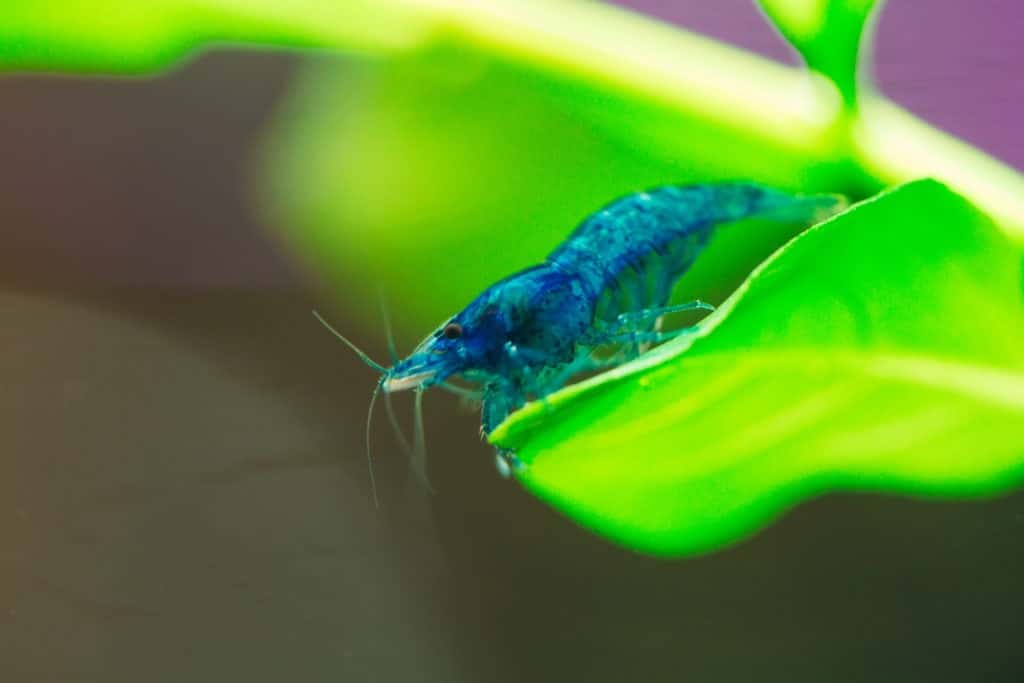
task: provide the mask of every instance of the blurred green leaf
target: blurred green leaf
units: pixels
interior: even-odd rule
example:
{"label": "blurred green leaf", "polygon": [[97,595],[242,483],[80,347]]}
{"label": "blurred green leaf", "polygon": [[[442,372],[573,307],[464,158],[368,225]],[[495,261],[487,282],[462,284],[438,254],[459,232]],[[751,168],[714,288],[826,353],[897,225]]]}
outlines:
{"label": "blurred green leaf", "polygon": [[[380,329],[375,302],[381,289],[394,304],[399,332],[420,334],[492,281],[541,257],[585,215],[618,195],[653,185],[743,177],[791,189],[833,191],[862,198],[892,183],[930,174],[942,178],[994,214],[1008,230],[1024,237],[1024,182],[1018,174],[961,142],[940,134],[875,95],[864,94],[856,117],[845,116],[836,89],[826,81],[614,7],[566,0],[454,2],[450,0],[295,0],[152,0],[136,3],[13,0],[0,6],[0,67],[138,73],[164,68],[200,46],[223,43],[332,49],[350,54],[345,60],[319,59],[276,121],[264,159],[269,180],[258,194],[298,255],[331,280],[354,309]],[[705,261],[711,273],[700,296],[725,291],[789,235],[764,231]]]}
{"label": "blurred green leaf", "polygon": [[[398,328],[421,334],[476,295],[483,287],[517,269],[538,262],[584,217],[617,196],[661,184],[749,177],[792,189],[823,190],[851,186],[849,168],[830,129],[828,111],[820,109],[800,75],[784,67],[749,61],[718,46],[683,41],[665,46],[660,71],[666,74],[661,96],[633,91],[628,72],[612,86],[574,74],[541,71],[533,64],[508,61],[462,46],[443,46],[379,63],[318,65],[307,74],[278,120],[264,164],[268,172],[271,215],[318,272],[330,274],[349,302],[362,303],[372,321],[376,316],[376,291],[381,288],[390,300],[416,303],[403,309]],[[716,263],[717,288],[736,285],[753,266],[789,237],[795,226],[775,226],[775,230],[738,243]],[[726,74],[756,75],[760,90],[745,90],[762,103],[758,111],[724,111],[720,88],[745,89],[714,73],[718,67]]]}
{"label": "blurred green leaf", "polygon": [[783,35],[801,54],[810,68],[825,75],[835,83],[847,105],[852,107],[856,103],[859,70],[861,66],[861,53],[869,17],[879,0],[758,0],[760,5]]}
{"label": "blurred green leaf", "polygon": [[422,41],[431,17],[429,0],[346,0],[339,2],[324,0],[142,0],[127,2],[116,0],[5,0],[0,10],[0,68],[144,73],[166,68],[198,48],[213,43],[226,42],[294,47],[329,47],[361,52],[381,52],[407,48]]}
{"label": "blurred green leaf", "polygon": [[833,490],[871,490],[935,496],[978,496],[1003,492],[1024,476],[1024,298],[1021,253],[973,206],[938,183],[923,180],[882,195],[804,233],[775,254],[691,337],[663,346],[634,363],[563,390],[512,415],[492,434],[493,442],[516,450],[527,466],[518,476],[527,488],[585,526],[631,548],[664,556],[708,551],[747,535],[801,500]]}
{"label": "blurred green leaf", "polygon": [[[323,60],[309,68],[272,130],[265,162],[269,191],[263,195],[274,221],[316,272],[327,274],[353,310],[361,312],[372,328],[381,329],[375,302],[380,289],[399,304],[397,326],[409,341],[459,308],[491,282],[543,258],[584,217],[616,196],[657,185],[744,177],[792,190],[838,192],[859,198],[916,177],[936,175],[996,215],[1007,230],[1024,236],[1024,183],[1019,174],[958,141],[933,130],[881,98],[866,92],[855,115],[844,115],[834,90],[796,69],[784,67],[611,8],[570,3],[573,12],[559,16],[538,6],[528,18],[516,17],[491,25],[484,40],[468,29],[390,59],[340,63]],[[792,235],[778,226],[701,260],[711,273],[696,294],[704,299],[727,294],[752,267]],[[539,24],[556,33],[535,37]]]}

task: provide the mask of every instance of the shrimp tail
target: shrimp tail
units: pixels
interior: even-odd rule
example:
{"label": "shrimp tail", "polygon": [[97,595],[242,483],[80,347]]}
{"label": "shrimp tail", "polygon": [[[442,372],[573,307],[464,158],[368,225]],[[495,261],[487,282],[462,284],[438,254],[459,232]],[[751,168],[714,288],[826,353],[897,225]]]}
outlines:
{"label": "shrimp tail", "polygon": [[845,209],[848,205],[848,201],[844,196],[836,194],[794,195],[787,195],[779,193],[782,197],[767,196],[763,206],[753,214],[760,218],[774,221],[813,224],[820,222]]}

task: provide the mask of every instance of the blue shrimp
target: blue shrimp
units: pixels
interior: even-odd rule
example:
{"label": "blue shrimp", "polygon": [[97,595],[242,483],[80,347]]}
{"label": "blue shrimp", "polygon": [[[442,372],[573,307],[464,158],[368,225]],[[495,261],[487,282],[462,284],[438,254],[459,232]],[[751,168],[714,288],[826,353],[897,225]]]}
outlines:
{"label": "blue shrimp", "polygon": [[[794,195],[753,183],[730,183],[663,187],[622,197],[586,219],[540,264],[508,276],[488,288],[428,336],[406,357],[387,369],[362,357],[383,374],[373,394],[425,389],[434,386],[456,389],[447,380],[455,375],[481,387],[483,436],[487,434],[528,400],[543,397],[562,387],[572,376],[623,362],[639,355],[648,345],[663,342],[687,330],[661,331],[660,318],[681,310],[714,309],[702,301],[669,306],[672,288],[706,246],[717,225],[752,217],[807,223],[828,216],[843,206],[842,198],[832,195]],[[519,465],[513,453],[498,452],[497,465],[504,475]],[[595,349],[610,346],[621,350],[609,357],[595,358]]]}

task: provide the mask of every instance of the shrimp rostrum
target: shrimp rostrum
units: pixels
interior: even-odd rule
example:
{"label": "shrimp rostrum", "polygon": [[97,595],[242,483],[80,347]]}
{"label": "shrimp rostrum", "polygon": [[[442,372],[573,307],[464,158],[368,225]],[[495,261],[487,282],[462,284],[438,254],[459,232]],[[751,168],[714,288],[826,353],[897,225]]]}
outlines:
{"label": "shrimp rostrum", "polygon": [[[705,247],[717,225],[754,217],[805,223],[826,217],[842,205],[842,199],[833,195],[795,195],[752,183],[732,183],[664,187],[622,197],[586,219],[540,264],[508,276],[488,288],[424,339],[409,356],[382,370],[378,389],[388,393],[449,385],[448,379],[457,376],[481,387],[482,433],[486,435],[528,400],[541,398],[565,385],[573,376],[623,362],[639,355],[644,349],[680,334],[683,330],[662,331],[660,319],[677,311],[714,308],[701,301],[669,305],[673,287]],[[519,465],[512,453],[499,453],[498,464],[503,473]],[[596,355],[598,348],[616,350]]]}

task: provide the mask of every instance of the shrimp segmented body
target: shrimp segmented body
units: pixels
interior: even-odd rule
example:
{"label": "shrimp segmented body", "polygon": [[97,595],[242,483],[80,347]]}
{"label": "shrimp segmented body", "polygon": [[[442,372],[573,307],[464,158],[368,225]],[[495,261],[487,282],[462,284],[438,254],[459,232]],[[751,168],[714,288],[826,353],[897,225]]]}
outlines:
{"label": "shrimp segmented body", "polygon": [[[509,276],[492,285],[423,340],[410,355],[384,370],[378,388],[386,392],[426,389],[458,376],[482,388],[482,431],[485,435],[528,400],[542,397],[562,387],[574,375],[623,362],[639,355],[647,346],[673,338],[679,331],[661,331],[659,321],[664,315],[686,309],[713,309],[701,301],[669,306],[672,289],[707,244],[717,226],[754,216],[801,223],[823,218],[843,206],[842,198],[832,195],[795,195],[747,181],[685,186],[668,186],[625,196],[587,218],[542,263]],[[609,346],[619,351],[595,361],[594,350]],[[503,454],[499,467],[516,462],[512,454]]]}

